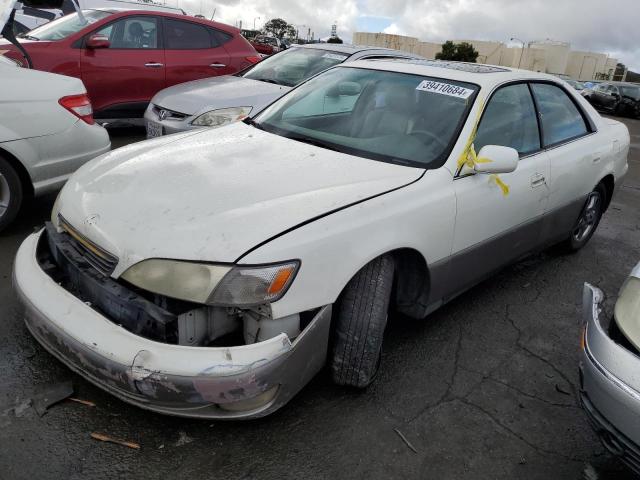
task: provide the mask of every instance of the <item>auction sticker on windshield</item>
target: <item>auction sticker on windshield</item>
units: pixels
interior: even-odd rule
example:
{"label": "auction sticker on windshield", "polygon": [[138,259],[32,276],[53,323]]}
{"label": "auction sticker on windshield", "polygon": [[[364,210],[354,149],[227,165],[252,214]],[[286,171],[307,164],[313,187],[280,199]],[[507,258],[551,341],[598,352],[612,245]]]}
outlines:
{"label": "auction sticker on windshield", "polygon": [[450,84],[427,80],[423,80],[416,88],[416,90],[424,91],[466,99],[470,97],[474,90]]}

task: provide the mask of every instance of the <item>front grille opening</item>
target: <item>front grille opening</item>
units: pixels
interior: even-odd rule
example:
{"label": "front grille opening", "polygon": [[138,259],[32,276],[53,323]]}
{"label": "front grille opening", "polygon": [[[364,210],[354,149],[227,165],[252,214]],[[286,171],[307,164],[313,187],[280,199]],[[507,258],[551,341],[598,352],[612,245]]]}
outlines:
{"label": "front grille opening", "polygon": [[75,229],[60,215],[58,215],[60,226],[68,237],[69,243],[79,255],[83,256],[86,261],[94,268],[104,275],[107,276],[111,275],[117,266],[118,258],[103,249],[81,234]]}

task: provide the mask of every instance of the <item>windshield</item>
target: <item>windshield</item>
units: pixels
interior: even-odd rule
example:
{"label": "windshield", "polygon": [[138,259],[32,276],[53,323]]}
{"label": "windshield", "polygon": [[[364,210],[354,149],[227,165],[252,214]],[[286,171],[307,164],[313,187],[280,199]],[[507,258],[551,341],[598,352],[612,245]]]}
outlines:
{"label": "windshield", "polygon": [[628,86],[619,86],[622,95],[625,96],[630,97],[636,100],[640,100],[640,87]]}
{"label": "windshield", "polygon": [[79,31],[85,27],[110,15],[110,12],[95,10],[83,10],[83,15],[88,23],[84,23],[79,17],[77,13],[70,14],[48,23],[32,30],[25,35],[28,39],[50,41],[62,40]]}
{"label": "windshield", "polygon": [[344,61],[349,56],[346,54],[325,50],[305,48],[292,48],[278,54],[264,59],[242,75],[246,78],[274,83],[291,87],[295,86],[314,75]]}
{"label": "windshield", "polygon": [[454,143],[476,95],[478,87],[468,83],[409,74],[339,66],[312,79],[278,101],[255,118],[253,122],[258,127],[275,134],[322,147],[371,159],[426,168],[438,168],[443,164]]}

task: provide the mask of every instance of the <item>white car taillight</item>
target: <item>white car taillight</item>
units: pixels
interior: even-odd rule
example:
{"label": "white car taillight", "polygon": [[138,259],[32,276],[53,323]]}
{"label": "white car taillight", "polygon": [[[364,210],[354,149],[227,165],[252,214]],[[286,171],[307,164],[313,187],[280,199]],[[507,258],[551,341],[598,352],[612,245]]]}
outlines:
{"label": "white car taillight", "polygon": [[66,96],[59,99],[59,104],[89,125],[93,125],[94,123],[92,106],[89,98],[87,94]]}

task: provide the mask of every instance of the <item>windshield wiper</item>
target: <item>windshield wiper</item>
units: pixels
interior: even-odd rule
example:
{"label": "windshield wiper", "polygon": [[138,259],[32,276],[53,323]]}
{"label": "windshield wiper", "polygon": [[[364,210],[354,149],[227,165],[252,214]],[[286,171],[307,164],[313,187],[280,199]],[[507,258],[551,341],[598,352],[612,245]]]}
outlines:
{"label": "windshield wiper", "polygon": [[246,124],[254,127],[260,130],[265,130],[263,126],[254,121],[252,118],[248,117],[241,121]]}
{"label": "windshield wiper", "polygon": [[254,80],[270,83],[278,85],[282,85],[282,84],[275,80],[267,78],[255,78]]}
{"label": "windshield wiper", "polygon": [[17,36],[20,38],[23,38],[28,40],[39,41],[40,39],[36,37],[24,33]]}
{"label": "windshield wiper", "polygon": [[285,137],[293,140],[298,141],[322,148],[324,148],[333,151],[340,152],[339,148],[334,147],[323,142],[306,136],[298,135],[285,135]]}

